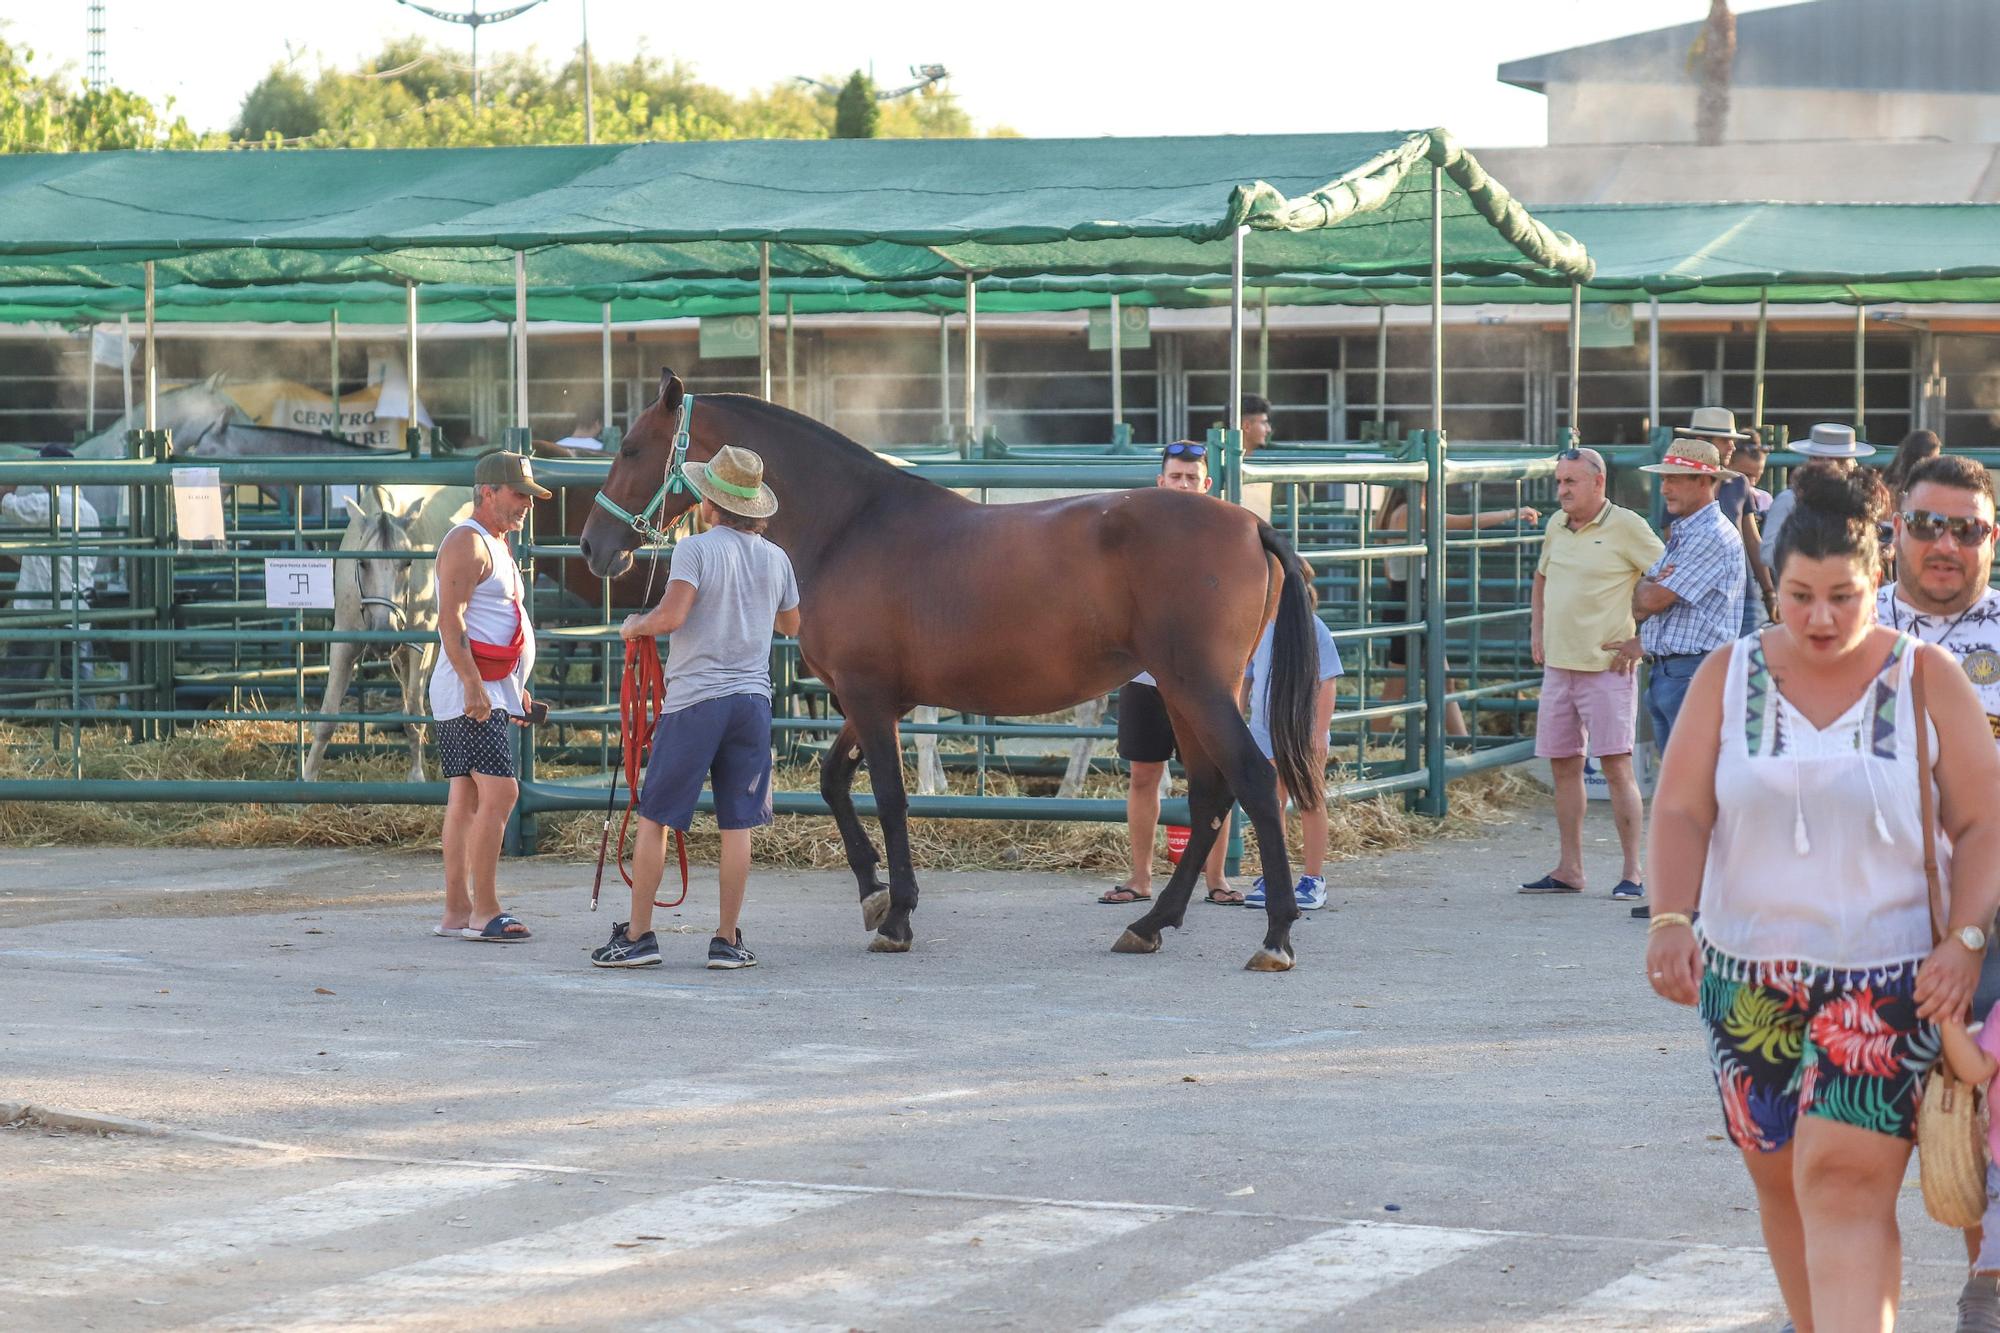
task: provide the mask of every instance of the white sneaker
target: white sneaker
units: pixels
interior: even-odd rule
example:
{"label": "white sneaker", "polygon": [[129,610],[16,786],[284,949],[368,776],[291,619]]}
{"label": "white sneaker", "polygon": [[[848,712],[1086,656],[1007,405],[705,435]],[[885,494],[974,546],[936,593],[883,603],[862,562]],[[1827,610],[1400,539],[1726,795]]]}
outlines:
{"label": "white sneaker", "polygon": [[1295,894],[1299,908],[1303,911],[1321,910],[1327,906],[1328,896],[1323,876],[1302,875],[1299,879],[1295,890]]}

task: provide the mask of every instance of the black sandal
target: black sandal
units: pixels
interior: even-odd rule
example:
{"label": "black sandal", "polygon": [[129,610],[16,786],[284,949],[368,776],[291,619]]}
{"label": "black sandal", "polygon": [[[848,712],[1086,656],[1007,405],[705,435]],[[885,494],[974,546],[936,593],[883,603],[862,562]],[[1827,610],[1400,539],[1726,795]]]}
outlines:
{"label": "black sandal", "polygon": [[1149,892],[1141,893],[1132,889],[1126,885],[1121,884],[1114,886],[1096,900],[1099,904],[1110,905],[1127,905],[1150,901],[1153,895]]}

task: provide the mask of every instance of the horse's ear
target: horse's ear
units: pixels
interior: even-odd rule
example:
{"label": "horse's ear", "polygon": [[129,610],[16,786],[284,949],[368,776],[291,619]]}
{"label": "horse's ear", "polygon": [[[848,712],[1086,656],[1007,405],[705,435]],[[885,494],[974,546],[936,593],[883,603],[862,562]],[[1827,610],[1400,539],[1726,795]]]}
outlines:
{"label": "horse's ear", "polygon": [[206,378],[203,382],[203,387],[210,391],[217,391],[224,380],[226,371],[217,371]]}
{"label": "horse's ear", "polygon": [[660,407],[663,412],[670,413],[678,411],[684,396],[685,390],[682,382],[669,367],[663,367],[661,376]]}

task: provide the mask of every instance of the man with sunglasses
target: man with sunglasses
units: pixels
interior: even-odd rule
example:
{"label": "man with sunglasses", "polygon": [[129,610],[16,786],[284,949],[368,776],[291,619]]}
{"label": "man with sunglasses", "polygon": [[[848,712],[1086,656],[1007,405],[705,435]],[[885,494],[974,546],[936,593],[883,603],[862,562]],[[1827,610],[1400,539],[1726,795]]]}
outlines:
{"label": "man with sunglasses", "polygon": [[[1161,787],[1177,745],[1170,718],[1153,676],[1144,672],[1120,689],[1117,710],[1117,754],[1130,765],[1127,817],[1131,862],[1131,875],[1097,899],[1101,903],[1119,905],[1150,900],[1155,839],[1159,820]],[[1206,445],[1182,440],[1164,447],[1156,486],[1205,495],[1209,489]],[[1226,821],[1204,868],[1209,903],[1226,906],[1241,905],[1245,898],[1231,887],[1223,874],[1229,830]],[[1163,584],[1162,595],[1171,595],[1171,588]]]}
{"label": "man with sunglasses", "polygon": [[[1989,472],[1973,460],[1947,454],[1930,457],[1911,469],[1895,522],[1896,582],[1879,590],[1877,621],[1944,648],[1958,660],[1978,692],[1995,740],[2000,742],[2000,596],[1989,585],[1995,542],[1995,495]],[[2000,997],[2000,959],[1992,929],[1972,1012],[1983,1017]],[[1974,1300],[1989,1311],[2000,1304],[1990,1277],[1974,1277],[1960,1301]],[[1965,1233],[1969,1257],[1979,1260],[1983,1230],[1974,1228]]]}
{"label": "man with sunglasses", "polygon": [[1960,456],[1942,455],[1924,461],[1911,471],[1901,510],[1894,519],[1897,582],[1879,590],[1877,621],[1947,649],[1957,658],[1979,691],[1996,739],[2000,741],[2000,595],[1988,586],[1994,550],[1995,504],[1991,477],[1982,465]]}

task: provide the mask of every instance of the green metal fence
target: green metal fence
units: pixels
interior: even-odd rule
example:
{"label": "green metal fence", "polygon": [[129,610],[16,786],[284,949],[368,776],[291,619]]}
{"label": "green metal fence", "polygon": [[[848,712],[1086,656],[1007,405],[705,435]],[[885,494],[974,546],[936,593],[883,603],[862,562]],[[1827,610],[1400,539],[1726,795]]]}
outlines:
{"label": "green metal fence", "polygon": [[[374,554],[337,551],[345,523],[306,518],[309,497],[349,484],[469,485],[471,458],[202,461],[218,468],[228,505],[226,539],[219,549],[193,549],[174,540],[171,442],[146,437],[130,461],[41,460],[0,464],[0,485],[43,490],[56,514],[82,488],[114,488],[125,497],[123,517],[92,528],[53,520],[46,528],[0,527],[0,556],[103,561],[93,600],[80,608],[15,590],[0,571],[0,637],[9,663],[51,653],[56,661],[39,680],[0,679],[0,714],[67,773],[0,781],[0,800],[442,804],[445,783],[302,780],[311,724],[328,719],[360,731],[344,750],[406,746],[381,732],[428,719],[364,706],[381,685],[362,688],[363,708],[321,716],[317,704],[330,644],[434,642],[434,634],[331,629],[331,613],[266,608],[262,560],[290,555],[347,560]],[[1519,720],[1540,675],[1528,662],[1527,590],[1540,533],[1523,525],[1439,534],[1379,531],[1370,510],[1385,492],[1400,491],[1411,513],[1514,508],[1545,493],[1553,461],[1524,451],[1468,460],[1450,456],[1441,437],[1420,433],[1401,445],[1282,446],[1243,461],[1234,432],[1215,433],[1219,490],[1239,498],[1245,485],[1271,485],[1274,520],[1306,557],[1348,673],[1336,717],[1336,763],[1328,789],[1337,798],[1405,792],[1422,811],[1442,814],[1451,778],[1530,757]],[[619,616],[606,585],[590,603],[562,590],[564,564],[580,559],[574,535],[531,526],[516,544],[539,645],[536,693],[552,701],[551,725],[522,740],[518,849],[533,847],[537,814],[603,807],[616,753]],[[975,777],[975,795],[912,796],[912,813],[924,817],[1123,821],[1122,800],[987,795],[987,772],[1052,764],[1079,739],[1107,742],[1116,730],[1026,719],[946,718],[935,724],[905,723],[905,737],[933,733]],[[293,777],[283,780],[85,779],[82,746],[91,728],[123,729],[136,742],[235,719],[290,724]],[[1157,455],[1116,445],[1098,456],[922,457],[911,470],[940,484],[985,494],[1012,489],[1109,489],[1153,484]],[[779,752],[803,758],[841,726],[824,690],[806,676],[791,642],[774,646]],[[609,463],[540,460],[536,475],[553,488],[597,489]],[[1411,579],[1399,599],[1386,578],[1389,561],[1419,561],[1443,576]],[[779,813],[823,813],[817,790],[777,794]],[[1473,735],[1455,744],[1446,735],[1441,701],[1463,706]],[[557,780],[538,776],[536,764],[558,758],[585,775]],[[1392,639],[1410,644],[1406,666],[1384,663]],[[1183,800],[1165,808],[1167,820],[1186,820]]]}

